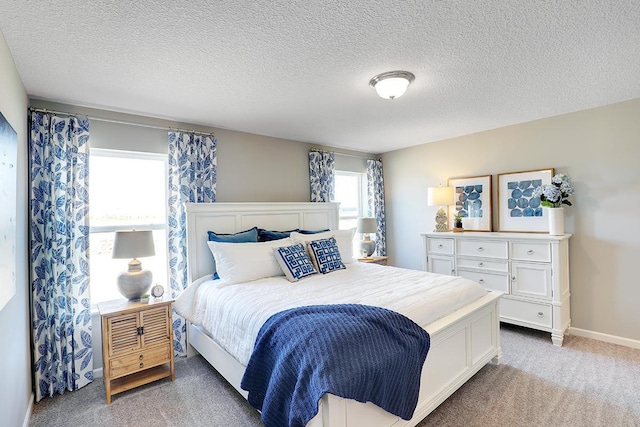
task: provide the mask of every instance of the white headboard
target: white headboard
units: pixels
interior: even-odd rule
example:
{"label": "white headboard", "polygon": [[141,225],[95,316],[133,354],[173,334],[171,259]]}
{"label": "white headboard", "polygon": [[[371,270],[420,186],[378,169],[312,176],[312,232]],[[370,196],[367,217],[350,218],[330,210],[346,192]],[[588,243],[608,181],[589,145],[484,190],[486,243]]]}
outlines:
{"label": "white headboard", "polygon": [[189,283],[198,278],[214,272],[213,257],[207,245],[208,231],[213,231],[217,233],[235,233],[255,226],[271,230],[288,230],[297,228],[313,230],[338,228],[338,211],[339,203],[281,202],[258,202],[254,203],[186,203],[187,221],[187,263]]}

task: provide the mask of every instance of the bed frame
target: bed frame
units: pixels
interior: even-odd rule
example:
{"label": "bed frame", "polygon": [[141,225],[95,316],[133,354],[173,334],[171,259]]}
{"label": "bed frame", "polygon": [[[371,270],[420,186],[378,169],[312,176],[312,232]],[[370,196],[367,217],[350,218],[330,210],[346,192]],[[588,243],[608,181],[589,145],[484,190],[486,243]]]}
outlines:
{"label": "bed frame", "polygon": [[[317,415],[308,423],[307,427],[390,427],[415,426],[486,364],[490,361],[497,364],[500,358],[498,305],[500,293],[488,292],[486,296],[428,325],[422,325],[431,335],[431,347],[422,371],[419,400],[413,418],[407,421],[389,413],[371,403],[362,403],[328,394],[321,398]],[[338,203],[206,203],[196,204],[188,203],[186,207],[187,215],[187,234],[188,270],[190,282],[214,271],[214,263],[206,242],[207,230],[213,230],[220,233],[234,233],[255,226],[275,230],[286,230],[295,228],[314,229],[338,229]],[[247,392],[239,387],[245,367],[207,335],[198,325],[189,324],[187,329],[188,355],[199,353],[243,396],[247,398]]]}

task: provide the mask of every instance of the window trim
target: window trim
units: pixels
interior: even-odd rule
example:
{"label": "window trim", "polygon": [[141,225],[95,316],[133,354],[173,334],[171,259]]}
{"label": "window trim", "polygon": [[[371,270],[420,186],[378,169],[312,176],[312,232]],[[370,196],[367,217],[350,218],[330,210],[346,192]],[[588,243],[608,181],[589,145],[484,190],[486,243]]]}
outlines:
{"label": "window trim", "polygon": [[[119,225],[97,226],[90,225],[89,234],[108,233],[112,233],[117,231],[134,229],[157,230],[164,230],[165,238],[165,245],[164,252],[168,253],[168,207],[166,202],[168,199],[168,175],[169,171],[168,162],[168,154],[134,151],[114,149],[96,148],[91,148],[88,156],[95,156],[144,160],[162,161],[164,164],[164,203],[163,202],[164,224],[139,224]],[[92,301],[91,306],[91,312],[93,316],[98,313],[98,303]],[[166,270],[167,276],[167,280],[169,280],[169,269],[167,264]]]}

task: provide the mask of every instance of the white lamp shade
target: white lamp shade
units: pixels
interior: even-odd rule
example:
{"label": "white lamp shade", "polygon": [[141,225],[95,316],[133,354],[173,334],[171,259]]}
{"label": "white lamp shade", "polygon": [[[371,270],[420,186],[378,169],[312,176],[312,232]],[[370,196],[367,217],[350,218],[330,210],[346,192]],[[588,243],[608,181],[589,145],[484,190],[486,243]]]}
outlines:
{"label": "white lamp shade", "polygon": [[357,227],[356,229],[358,233],[373,233],[377,232],[377,226],[375,218],[369,217],[362,217],[357,219]]}
{"label": "white lamp shade", "polygon": [[428,187],[428,206],[448,206],[454,204],[454,187]]}
{"label": "white lamp shade", "polygon": [[148,230],[143,231],[117,231],[115,234],[114,244],[112,258],[126,259],[153,256],[155,253],[152,231]]}

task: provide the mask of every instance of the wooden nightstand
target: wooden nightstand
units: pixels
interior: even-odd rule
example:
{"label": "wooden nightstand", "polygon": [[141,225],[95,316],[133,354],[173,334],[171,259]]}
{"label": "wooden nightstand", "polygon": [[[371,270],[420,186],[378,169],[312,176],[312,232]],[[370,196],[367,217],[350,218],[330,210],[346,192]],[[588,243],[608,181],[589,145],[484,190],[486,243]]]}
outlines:
{"label": "wooden nightstand", "polygon": [[373,263],[381,265],[387,265],[387,261],[388,257],[386,256],[372,256],[374,257],[366,258],[358,258],[359,263],[360,262],[369,263]]}
{"label": "wooden nightstand", "polygon": [[169,298],[157,300],[150,298],[148,302],[134,302],[123,299],[97,304],[101,315],[103,354],[103,373],[106,392],[106,401],[109,405],[113,395],[167,377],[175,380],[173,349],[172,322],[172,314],[171,305],[174,300]]}

